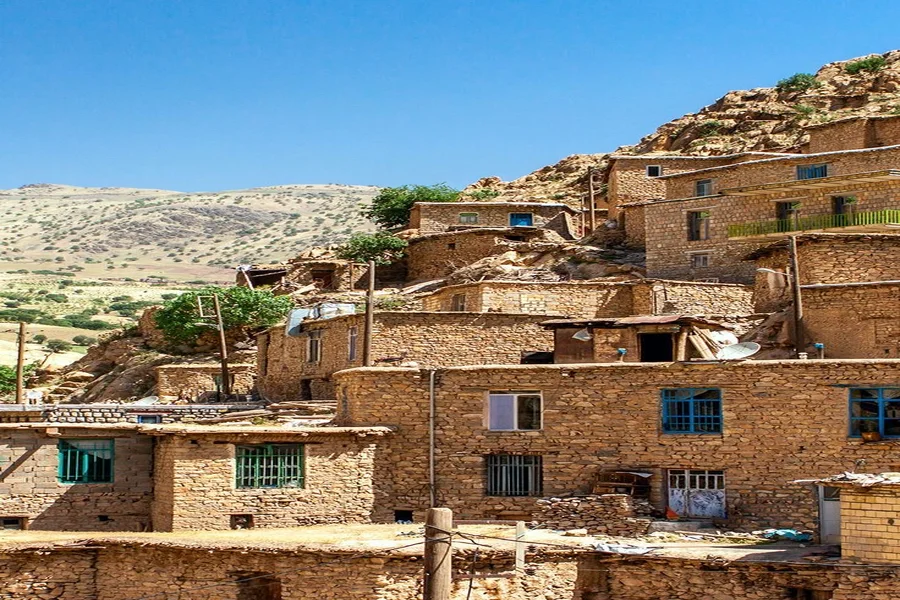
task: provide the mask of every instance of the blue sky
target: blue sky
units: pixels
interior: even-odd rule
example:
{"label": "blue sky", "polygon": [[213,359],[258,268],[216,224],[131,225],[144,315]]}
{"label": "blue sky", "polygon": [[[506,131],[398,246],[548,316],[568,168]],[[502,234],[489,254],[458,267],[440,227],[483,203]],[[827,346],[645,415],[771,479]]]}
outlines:
{"label": "blue sky", "polygon": [[96,186],[127,186],[199,191],[294,183],[396,184],[446,182],[459,188],[487,174],[513,179],[574,153],[605,152],[636,141],[666,121],[709,104],[729,90],[769,85],[796,72],[813,71],[823,63],[900,47],[897,31],[900,3],[839,1],[727,1],[479,0],[0,0],[0,190],[38,181]]}

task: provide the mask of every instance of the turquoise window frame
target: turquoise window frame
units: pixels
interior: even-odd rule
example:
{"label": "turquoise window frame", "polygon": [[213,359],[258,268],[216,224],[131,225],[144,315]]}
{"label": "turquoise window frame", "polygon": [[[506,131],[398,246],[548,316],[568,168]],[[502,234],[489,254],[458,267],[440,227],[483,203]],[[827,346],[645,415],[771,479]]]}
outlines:
{"label": "turquoise window frame", "polygon": [[237,489],[286,488],[305,488],[305,444],[266,443],[262,444],[235,445],[235,485]]}
{"label": "turquoise window frame", "polygon": [[58,452],[58,479],[61,484],[94,484],[113,483],[115,470],[115,439],[60,439],[57,444]]}

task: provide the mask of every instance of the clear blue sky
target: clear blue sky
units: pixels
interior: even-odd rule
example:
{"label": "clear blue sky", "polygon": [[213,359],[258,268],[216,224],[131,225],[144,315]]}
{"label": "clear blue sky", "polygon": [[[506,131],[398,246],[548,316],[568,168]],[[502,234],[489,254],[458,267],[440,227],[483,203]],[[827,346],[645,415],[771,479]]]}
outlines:
{"label": "clear blue sky", "polygon": [[729,90],[769,85],[796,72],[813,71],[823,63],[899,47],[900,1],[791,1],[471,0],[0,0],[0,190],[38,181],[96,186],[132,186],[198,191],[293,183],[335,183],[387,185],[446,182],[459,188],[487,174],[512,179],[574,153],[605,152],[636,141],[662,123],[708,104]]}

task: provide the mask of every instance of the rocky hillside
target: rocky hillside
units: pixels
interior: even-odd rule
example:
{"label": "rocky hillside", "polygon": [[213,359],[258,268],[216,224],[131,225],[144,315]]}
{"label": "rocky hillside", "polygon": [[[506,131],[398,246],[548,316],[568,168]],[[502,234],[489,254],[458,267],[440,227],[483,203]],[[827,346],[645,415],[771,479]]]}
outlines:
{"label": "rocky hillside", "polygon": [[359,206],[368,203],[379,189],[370,186],[324,185],[289,185],[220,192],[196,193],[124,188],[87,188],[50,184],[33,184],[0,192],[0,214],[5,215],[0,227],[0,270],[69,270],[93,276],[144,278],[161,274],[171,279],[230,279],[233,267],[239,263],[262,260],[273,261],[289,258],[301,247],[339,242],[354,232],[373,228],[359,213]]}
{"label": "rocky hillside", "polygon": [[[900,114],[900,49],[883,54],[830,63],[820,68],[808,89],[790,89],[783,86],[730,92],[701,110],[666,123],[634,145],[620,147],[615,153],[638,154],[658,153],[696,155],[719,155],[745,151],[794,152],[808,139],[804,127],[856,115],[881,115]],[[571,155],[554,165],[545,167],[513,181],[505,182],[496,177],[483,178],[465,189],[470,193],[487,188],[499,193],[498,200],[528,199],[534,201],[563,201],[578,207],[587,189],[587,168],[592,165],[601,171],[607,167],[609,154]],[[877,68],[858,68],[864,59]]]}

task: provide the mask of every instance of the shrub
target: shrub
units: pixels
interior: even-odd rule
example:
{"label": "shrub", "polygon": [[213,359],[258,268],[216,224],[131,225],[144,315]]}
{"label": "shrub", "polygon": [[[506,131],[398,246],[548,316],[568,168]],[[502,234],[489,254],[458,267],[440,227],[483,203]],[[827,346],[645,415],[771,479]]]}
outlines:
{"label": "shrub", "polygon": [[872,56],[867,58],[851,62],[845,65],[845,71],[849,74],[854,75],[859,73],[862,71],[876,72],[882,69],[886,64],[886,60],[881,56]]}
{"label": "shrub", "polygon": [[66,303],[68,300],[67,296],[63,294],[53,293],[49,293],[44,296],[44,299],[50,301],[58,303]]}
{"label": "shrub", "polygon": [[364,216],[370,219],[383,228],[391,228],[404,226],[408,223],[410,210],[416,202],[450,202],[458,200],[460,192],[444,184],[439,184],[431,186],[417,185],[385,188],[373,199],[371,205],[363,211]]}
{"label": "shrub", "polygon": [[35,343],[42,344],[47,340],[47,336],[42,334],[37,334],[33,336],[32,341]]}
{"label": "shrub", "polygon": [[[0,394],[5,394],[15,391],[16,387],[16,368],[4,365],[0,365]],[[38,365],[35,363],[25,365],[24,372],[25,377],[30,376],[36,369]]]}
{"label": "shrub", "polygon": [[707,120],[699,125],[699,133],[700,137],[711,137],[719,134],[721,129],[724,125],[721,121],[715,120]]}
{"label": "shrub", "polygon": [[392,263],[401,258],[408,243],[404,240],[386,232],[378,232],[371,234],[358,233],[354,235],[346,242],[337,248],[336,255],[340,258],[365,263],[373,259],[376,264],[383,265]]}
{"label": "shrub", "polygon": [[481,188],[467,193],[467,195],[479,201],[483,201],[492,199],[500,196],[500,192],[491,188]]}
{"label": "shrub", "polygon": [[815,75],[807,73],[796,73],[790,77],[780,80],[776,85],[777,92],[787,92],[806,91],[815,88],[820,87],[821,83],[815,78]]}
{"label": "shrub", "polygon": [[73,342],[78,345],[85,346],[91,346],[97,342],[96,338],[84,335],[78,335],[73,337]]}
{"label": "shrub", "polygon": [[817,109],[813,106],[800,104],[796,106],[795,105],[794,110],[799,114],[797,116],[808,117],[815,113]]}
{"label": "shrub", "polygon": [[72,344],[64,340],[56,339],[52,339],[47,341],[45,345],[47,349],[54,353],[66,352],[72,349]]}
{"label": "shrub", "polygon": [[274,296],[268,291],[254,290],[244,287],[221,288],[213,286],[207,286],[199,290],[185,293],[167,302],[154,316],[156,324],[170,343],[194,343],[204,331],[211,331],[211,328],[197,323],[200,319],[197,304],[198,296],[218,296],[221,308],[224,327],[229,330],[242,327],[255,328],[268,327],[280,321],[294,305],[289,296]]}

